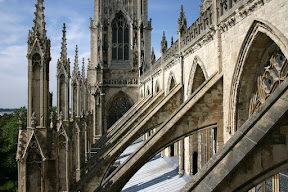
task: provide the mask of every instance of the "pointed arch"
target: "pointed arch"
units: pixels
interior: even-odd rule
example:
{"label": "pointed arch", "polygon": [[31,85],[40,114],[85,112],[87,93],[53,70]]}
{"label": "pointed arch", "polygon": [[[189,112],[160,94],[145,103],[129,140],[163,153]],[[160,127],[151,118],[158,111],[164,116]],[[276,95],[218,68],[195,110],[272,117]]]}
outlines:
{"label": "pointed arch", "polygon": [[124,10],[126,9],[122,9],[124,8],[122,7],[120,8],[113,13],[110,17],[109,22],[112,23],[112,21],[118,16],[116,15],[120,13],[124,15],[122,16],[126,16],[125,17],[130,24],[132,20],[128,13]]}
{"label": "pointed arch", "polygon": [[167,89],[166,90],[168,94],[176,85],[176,79],[174,73],[171,71],[169,75]]}
{"label": "pointed arch", "polygon": [[141,89],[140,92],[140,98],[144,98],[143,89]]}
{"label": "pointed arch", "polygon": [[68,146],[68,137],[64,127],[62,123],[61,124],[58,130],[58,155],[59,153],[58,160],[58,172],[59,186],[59,190],[62,191],[66,191],[68,188],[68,184],[66,178],[70,177],[69,176],[68,171],[69,171],[68,152],[69,147]]}
{"label": "pointed arch", "polygon": [[148,84],[146,87],[146,96],[145,96],[146,98],[149,94],[150,96],[150,88]]}
{"label": "pointed arch", "polygon": [[23,159],[27,159],[28,154],[29,154],[28,152],[30,148],[34,148],[37,149],[37,150],[39,153],[43,161],[47,160],[46,159],[44,155],[43,151],[37,138],[34,132],[33,132],[31,136],[30,137],[29,142],[28,140],[28,145],[27,145],[23,154]]}
{"label": "pointed arch", "polygon": [[197,56],[196,56],[193,61],[191,70],[189,76],[189,80],[187,90],[187,94],[188,96],[192,94],[208,77],[208,74],[206,69],[201,59]]}
{"label": "pointed arch", "polygon": [[160,91],[160,87],[159,82],[160,81],[156,80],[155,85],[154,91],[155,89],[154,93],[155,95]]}
{"label": "pointed arch", "polygon": [[132,107],[134,103],[133,102],[131,98],[125,93],[121,91],[112,97],[108,103],[107,112],[107,127],[108,129],[119,119]]}
{"label": "pointed arch", "polygon": [[238,57],[232,80],[230,92],[229,111],[229,126],[226,131],[233,134],[249,117],[249,109],[250,101],[257,88],[257,78],[263,74],[264,70],[268,63],[270,58],[277,49],[283,53],[283,56],[287,58],[288,54],[288,41],[286,37],[274,26],[267,21],[259,20],[255,20],[252,24],[242,44]]}
{"label": "pointed arch", "polygon": [[118,63],[122,63],[128,61],[130,57],[130,21],[128,20],[126,15],[120,10],[114,14],[111,21],[112,41],[112,47],[111,45],[112,53],[112,61]]}
{"label": "pointed arch", "polygon": [[59,86],[58,90],[59,88],[59,93],[58,98],[59,96],[58,100],[59,104],[58,112],[60,113],[60,112],[64,113],[66,112],[65,109],[65,99],[66,101],[65,97],[66,99],[65,95],[66,96],[65,92],[66,86],[65,87],[66,83],[65,84],[66,80],[64,73],[63,75],[62,73],[59,77],[59,85],[57,86]]}
{"label": "pointed arch", "polygon": [[46,159],[43,152],[42,148],[41,148],[38,140],[34,132],[33,132],[28,142],[28,144],[24,152],[23,157],[25,163],[26,161],[26,185],[27,191],[39,191],[39,189],[43,189],[43,163]]}

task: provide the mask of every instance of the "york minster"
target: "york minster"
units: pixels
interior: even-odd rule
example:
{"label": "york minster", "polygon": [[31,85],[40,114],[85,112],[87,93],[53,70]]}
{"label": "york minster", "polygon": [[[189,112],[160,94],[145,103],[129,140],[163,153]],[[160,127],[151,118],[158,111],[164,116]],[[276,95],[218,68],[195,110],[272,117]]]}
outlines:
{"label": "york minster", "polygon": [[[227,192],[238,191],[283,192],[288,190],[288,62],[288,6],[286,0],[203,0],[199,9],[199,18],[188,27],[186,16],[190,14],[185,6],[177,7],[179,11],[177,35],[171,43],[164,30],[161,40],[161,56],[157,56],[151,42],[151,33],[153,29],[153,20],[148,17],[148,0],[94,0],[93,16],[90,20],[90,32],[90,57],[86,61],[79,56],[79,48],[76,44],[74,58],[68,58],[67,38],[69,31],[65,22],[62,28],[60,54],[56,65],[57,92],[52,95],[57,104],[56,112],[48,110],[53,100],[48,86],[51,84],[50,65],[53,42],[46,27],[45,12],[50,8],[45,6],[44,0],[35,0],[35,15],[27,40],[27,70],[28,80],[27,127],[23,117],[18,118],[19,132],[16,158],[18,167],[18,192],[81,191],[85,192],[124,191],[153,191],[150,183],[153,179],[140,183],[141,178],[154,176],[161,171],[160,162],[170,163],[171,172],[176,173],[177,179],[172,179],[168,173],[163,175],[158,184],[165,183],[154,191]],[[148,164],[155,167],[145,172],[140,172],[149,168]],[[88,62],[87,70],[84,66]]]}

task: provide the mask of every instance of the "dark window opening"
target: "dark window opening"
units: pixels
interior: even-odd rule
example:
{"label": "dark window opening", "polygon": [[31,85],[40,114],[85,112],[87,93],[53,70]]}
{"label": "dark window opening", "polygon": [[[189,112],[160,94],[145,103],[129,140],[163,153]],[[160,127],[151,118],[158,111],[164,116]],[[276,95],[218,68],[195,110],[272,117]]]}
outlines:
{"label": "dark window opening", "polygon": [[175,155],[174,152],[174,145],[173,143],[170,147],[170,156],[174,156]]}
{"label": "dark window opening", "polygon": [[108,128],[109,128],[119,119],[132,107],[132,104],[124,97],[120,95],[121,96],[118,96],[113,100],[111,105],[109,109],[108,122]]}
{"label": "dark window opening", "polygon": [[129,25],[126,19],[121,12],[116,15],[114,20],[112,22],[112,60],[120,61],[129,60]]}
{"label": "dark window opening", "polygon": [[199,153],[195,152],[193,154],[193,175],[195,175],[198,171],[198,154]]}

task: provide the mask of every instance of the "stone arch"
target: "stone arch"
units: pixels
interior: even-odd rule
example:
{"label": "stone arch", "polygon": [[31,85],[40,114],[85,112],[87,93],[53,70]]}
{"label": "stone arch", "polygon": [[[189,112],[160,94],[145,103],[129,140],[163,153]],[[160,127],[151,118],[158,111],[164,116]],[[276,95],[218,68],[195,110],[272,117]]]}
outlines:
{"label": "stone arch", "polygon": [[107,111],[107,127],[108,129],[119,119],[133,106],[133,102],[131,98],[125,93],[121,91],[120,91],[113,97],[112,97],[108,103]]}
{"label": "stone arch", "polygon": [[128,13],[124,10],[126,9],[120,8],[120,9],[116,10],[111,16],[109,20],[109,23],[113,23],[112,22],[115,18],[117,15],[117,14],[122,13],[130,24],[132,20]]}
{"label": "stone arch", "polygon": [[156,94],[160,91],[160,87],[159,82],[160,81],[156,80],[155,85],[154,91],[155,89],[154,93]]}
{"label": "stone arch", "polygon": [[109,25],[108,32],[108,33],[113,35],[109,39],[109,53],[107,56],[105,52],[104,54],[104,58],[107,58],[109,54],[112,57],[110,58],[109,59],[112,62],[107,62],[110,64],[129,64],[129,61],[131,57],[132,52],[131,51],[131,44],[130,39],[132,34],[131,33],[131,26],[132,28],[131,21],[132,21],[128,14],[123,9],[119,9],[111,16],[109,22],[110,20],[111,25]]}
{"label": "stone arch", "polygon": [[168,80],[167,90],[166,88],[168,94],[176,85],[176,79],[174,74],[171,70]]}
{"label": "stone arch", "polygon": [[144,98],[143,89],[141,89],[140,92],[140,98]]}
{"label": "stone arch", "polygon": [[257,88],[257,78],[262,75],[267,64],[272,55],[277,49],[281,51],[287,59],[288,53],[287,47],[288,45],[288,41],[286,37],[275,27],[269,23],[265,21],[261,20],[255,20],[251,26],[244,40],[238,56],[238,58],[234,72],[231,85],[229,107],[229,126],[226,131],[232,134],[249,118],[249,109],[250,101],[254,93]]}
{"label": "stone arch", "polygon": [[27,146],[24,152],[23,158],[26,163],[26,185],[27,191],[41,191],[38,189],[44,189],[44,176],[43,163],[46,159],[41,148],[39,144],[39,142],[35,134],[33,133],[30,138]]}
{"label": "stone arch", "polygon": [[26,183],[27,187],[27,191],[43,191],[38,189],[43,189],[43,184],[42,186],[43,181],[42,162],[41,155],[36,150],[35,152],[29,151],[29,154],[27,158],[27,167],[26,165],[27,178]]}
{"label": "stone arch", "polygon": [[147,85],[146,90],[146,96],[150,95],[150,89],[149,85]]}
{"label": "stone arch", "polygon": [[58,111],[59,113],[62,112],[64,114],[66,112],[65,109],[65,99],[66,101],[65,97],[66,99],[65,95],[66,83],[65,84],[66,79],[64,74],[61,74],[59,77],[59,107]]}
{"label": "stone arch", "polygon": [[68,165],[69,167],[68,158],[68,137],[64,128],[63,125],[61,125],[58,134],[58,154],[59,152],[58,161],[58,171],[59,187],[59,191],[66,191],[68,188],[68,184],[66,178],[68,178],[68,172],[69,170]]}
{"label": "stone arch", "polygon": [[188,85],[187,90],[187,94],[188,96],[192,94],[208,77],[208,74],[206,69],[201,59],[197,56],[196,56],[193,61],[191,70],[190,72]]}

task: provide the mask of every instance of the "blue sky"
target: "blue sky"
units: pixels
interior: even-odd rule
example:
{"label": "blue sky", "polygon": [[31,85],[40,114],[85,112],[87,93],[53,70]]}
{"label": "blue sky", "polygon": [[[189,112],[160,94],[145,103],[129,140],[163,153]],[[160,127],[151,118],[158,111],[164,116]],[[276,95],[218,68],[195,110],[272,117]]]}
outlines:
{"label": "blue sky", "polygon": [[[26,57],[27,51],[27,41],[28,31],[33,25],[35,6],[36,0],[0,0],[0,108],[15,108],[27,105],[27,61]],[[63,23],[65,22],[67,27],[67,38],[68,56],[71,60],[71,64],[73,64],[76,43],[79,46],[79,58],[85,58],[85,64],[87,69],[87,60],[90,56],[90,33],[89,26],[90,22],[89,18],[93,16],[94,0],[47,0],[44,2],[45,10],[45,16],[47,35],[51,42],[51,52],[52,60],[50,63],[50,92],[54,92],[53,104],[56,105],[56,62],[60,55],[61,40]],[[180,10],[180,6],[183,5],[189,27],[199,16],[199,7],[202,0],[149,0],[149,18],[152,18],[152,45],[155,50],[157,58],[161,56],[160,51],[160,44],[162,37],[163,31],[165,31],[169,47],[171,36],[174,36],[174,42],[177,38],[177,22]],[[74,68],[71,65],[71,70]]]}

